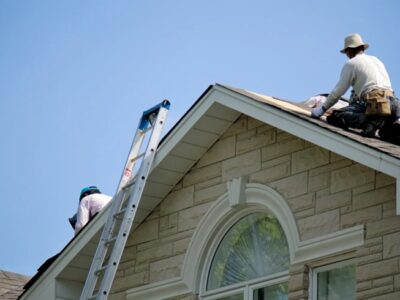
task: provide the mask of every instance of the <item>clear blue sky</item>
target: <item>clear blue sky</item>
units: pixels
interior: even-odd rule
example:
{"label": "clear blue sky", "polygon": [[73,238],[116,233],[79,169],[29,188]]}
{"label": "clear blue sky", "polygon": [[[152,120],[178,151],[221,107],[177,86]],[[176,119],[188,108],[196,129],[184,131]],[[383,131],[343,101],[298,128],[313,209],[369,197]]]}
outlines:
{"label": "clear blue sky", "polygon": [[400,15],[400,0],[275,1],[236,1],[230,0],[182,1],[22,1],[0,0],[0,160],[1,226],[0,269],[33,275],[44,260],[60,251],[74,235],[67,220],[77,210],[79,190],[86,185],[98,185],[103,192],[112,195],[115,191],[141,112],[166,98],[172,102],[168,128],[174,124],[210,84],[217,82],[294,101],[302,101],[315,94],[330,91],[335,84],[346,57],[338,52],[343,47],[343,38],[350,33],[359,32],[370,45],[369,53],[377,56],[385,63],[395,89],[400,90]]}

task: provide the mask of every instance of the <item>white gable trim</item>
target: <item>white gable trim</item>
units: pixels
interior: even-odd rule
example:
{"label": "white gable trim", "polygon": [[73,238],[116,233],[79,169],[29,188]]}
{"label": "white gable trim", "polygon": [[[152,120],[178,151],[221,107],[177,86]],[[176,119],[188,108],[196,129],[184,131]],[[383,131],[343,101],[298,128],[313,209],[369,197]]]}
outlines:
{"label": "white gable trim", "polygon": [[347,252],[364,244],[364,231],[363,226],[357,226],[319,237],[304,241],[300,241],[300,237],[295,219],[291,211],[284,198],[277,192],[271,188],[265,185],[252,183],[246,185],[244,193],[245,198],[240,201],[242,205],[231,206],[232,201],[229,199],[233,192],[228,189],[235,190],[239,190],[242,180],[236,179],[227,184],[228,192],[223,195],[214,203],[203,217],[196,229],[193,235],[184,260],[181,276],[186,285],[193,293],[197,293],[205,291],[208,270],[217,247],[226,232],[235,221],[253,212],[261,211],[265,211],[270,213],[276,217],[280,223],[285,233],[288,242],[291,264],[318,259],[329,256]]}
{"label": "white gable trim", "polygon": [[203,99],[211,99],[210,97],[215,91],[211,89],[196,106],[192,110],[188,111],[187,115],[177,123],[173,131],[168,135],[166,137],[162,144],[161,144],[157,150],[157,155],[155,156],[152,169],[155,169],[160,163],[173,149],[183,138],[189,131],[193,127],[212,105],[215,102],[211,100],[209,101]]}

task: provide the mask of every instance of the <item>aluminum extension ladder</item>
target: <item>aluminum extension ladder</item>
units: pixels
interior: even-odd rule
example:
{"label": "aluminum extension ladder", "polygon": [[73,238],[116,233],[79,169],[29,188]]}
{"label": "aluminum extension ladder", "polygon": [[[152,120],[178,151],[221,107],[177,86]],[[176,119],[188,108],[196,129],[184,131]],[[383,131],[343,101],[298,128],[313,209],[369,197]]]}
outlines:
{"label": "aluminum extension ladder", "polygon": [[[80,300],[90,300],[88,299],[105,300],[108,298],[113,281],[128,237],[145,184],[148,177],[169,109],[170,105],[169,100],[165,100],[152,108],[144,112],[140,120],[120,182],[118,186],[116,194],[112,200],[111,207],[107,221],[104,227],[81,295]],[[145,140],[147,141],[146,150],[140,154],[139,153]],[[151,131],[150,137],[146,140],[145,135]],[[140,167],[137,163],[141,160]]]}

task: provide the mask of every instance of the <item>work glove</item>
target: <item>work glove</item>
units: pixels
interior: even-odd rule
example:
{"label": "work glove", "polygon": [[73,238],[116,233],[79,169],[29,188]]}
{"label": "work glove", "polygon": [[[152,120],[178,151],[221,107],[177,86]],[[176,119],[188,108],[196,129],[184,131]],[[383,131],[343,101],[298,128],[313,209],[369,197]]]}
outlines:
{"label": "work glove", "polygon": [[317,107],[316,107],[312,110],[311,115],[312,118],[318,118],[316,119],[320,118],[325,112],[326,110],[322,105]]}

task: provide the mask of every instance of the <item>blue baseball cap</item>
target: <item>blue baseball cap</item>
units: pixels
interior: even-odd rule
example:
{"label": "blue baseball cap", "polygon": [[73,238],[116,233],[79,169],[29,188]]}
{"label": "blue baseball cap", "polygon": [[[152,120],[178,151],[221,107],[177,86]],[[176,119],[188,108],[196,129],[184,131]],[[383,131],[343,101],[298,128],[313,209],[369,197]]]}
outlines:
{"label": "blue baseball cap", "polygon": [[89,194],[98,193],[100,193],[100,190],[95,186],[88,186],[90,187],[86,187],[81,190],[80,196],[80,200],[84,197]]}

